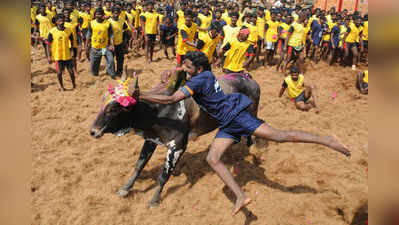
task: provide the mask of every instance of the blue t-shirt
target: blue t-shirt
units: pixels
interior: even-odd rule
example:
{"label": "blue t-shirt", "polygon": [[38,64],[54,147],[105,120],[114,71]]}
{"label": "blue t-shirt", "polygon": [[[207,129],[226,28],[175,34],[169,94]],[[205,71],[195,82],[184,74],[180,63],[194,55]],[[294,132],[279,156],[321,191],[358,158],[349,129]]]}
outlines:
{"label": "blue t-shirt", "polygon": [[224,28],[222,27],[228,24],[222,19],[219,21],[218,21],[215,19],[213,19],[211,23],[211,24],[215,24],[217,21],[219,23],[221,28]]}
{"label": "blue t-shirt", "polygon": [[322,27],[318,21],[316,20],[314,20],[311,25],[312,33],[312,39],[317,46],[320,41],[321,41],[322,35],[323,32]]}
{"label": "blue t-shirt", "polygon": [[221,88],[213,73],[209,71],[205,71],[193,77],[187,82],[185,86],[180,89],[187,96],[192,96],[196,103],[205,111],[218,122],[219,128],[225,127],[227,125],[242,111],[248,108],[248,106],[252,103],[250,99],[245,95],[240,93],[234,93],[226,95]]}
{"label": "blue t-shirt", "polygon": [[338,47],[340,39],[340,27],[339,29],[338,25],[335,25],[332,29],[331,33],[333,34],[333,40],[335,47]]}
{"label": "blue t-shirt", "polygon": [[164,24],[162,24],[160,28],[160,30],[164,32],[163,37],[161,38],[166,38],[166,37],[171,35],[177,33],[178,31],[176,24],[172,24],[169,26],[168,26]]}

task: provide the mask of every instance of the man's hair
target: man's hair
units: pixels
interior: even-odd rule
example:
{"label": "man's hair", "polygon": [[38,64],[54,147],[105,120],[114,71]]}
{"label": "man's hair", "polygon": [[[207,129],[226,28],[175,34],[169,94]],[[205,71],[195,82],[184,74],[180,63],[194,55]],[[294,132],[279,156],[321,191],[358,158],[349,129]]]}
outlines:
{"label": "man's hair", "polygon": [[94,14],[100,13],[100,14],[104,15],[104,9],[101,7],[100,7],[96,9]]}
{"label": "man's hair", "polygon": [[300,71],[298,67],[296,66],[291,66],[290,69],[290,73],[300,73]]}
{"label": "man's hair", "polygon": [[121,11],[120,7],[119,7],[115,5],[115,6],[112,7],[111,11],[112,13],[116,11],[119,12]]}
{"label": "man's hair", "polygon": [[194,12],[190,9],[186,9],[184,12],[184,16],[190,16],[194,18]]}
{"label": "man's hair", "polygon": [[57,14],[56,14],[54,18],[55,18],[55,22],[56,21],[60,19],[64,19],[65,18],[64,14],[60,13],[59,13]]}
{"label": "man's hair", "polygon": [[239,16],[238,12],[232,12],[230,16],[231,17],[235,17],[239,18]]}
{"label": "man's hair", "polygon": [[202,52],[196,51],[191,51],[187,53],[186,53],[184,57],[184,59],[187,59],[191,61],[193,65],[197,68],[199,67],[203,67],[203,70],[206,71],[211,71],[211,67],[208,60],[207,56]]}

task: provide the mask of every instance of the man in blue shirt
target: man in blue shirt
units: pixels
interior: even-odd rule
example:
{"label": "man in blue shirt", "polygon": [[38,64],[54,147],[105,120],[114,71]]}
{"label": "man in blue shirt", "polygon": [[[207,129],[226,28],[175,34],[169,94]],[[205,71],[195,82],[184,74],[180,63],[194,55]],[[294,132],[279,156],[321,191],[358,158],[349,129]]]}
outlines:
{"label": "man in blue shirt", "polygon": [[183,68],[187,75],[188,80],[185,86],[170,96],[164,95],[157,95],[149,93],[140,93],[140,99],[154,103],[165,104],[172,104],[189,97],[193,97],[197,104],[218,122],[219,130],[211,146],[207,157],[207,161],[212,168],[229,188],[233,191],[236,196],[236,202],[233,211],[234,216],[241,208],[250,203],[251,199],[243,192],[234,179],[231,173],[220,160],[221,156],[229,146],[238,141],[241,136],[245,136],[254,135],[261,138],[278,142],[293,142],[314,143],[324,145],[344,154],[350,157],[350,151],[333,136],[320,136],[301,131],[285,131],[276,129],[271,127],[262,121],[252,116],[247,110],[252,101],[246,96],[239,93],[235,93],[228,95],[224,94],[215,77],[211,71],[211,67],[205,54],[201,52],[189,52],[184,56]]}

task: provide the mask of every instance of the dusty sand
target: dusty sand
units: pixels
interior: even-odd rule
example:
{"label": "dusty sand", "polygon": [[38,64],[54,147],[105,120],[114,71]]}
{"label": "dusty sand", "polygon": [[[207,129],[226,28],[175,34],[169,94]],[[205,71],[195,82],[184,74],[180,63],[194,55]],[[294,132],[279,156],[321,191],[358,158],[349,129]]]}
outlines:
{"label": "dusty sand", "polygon": [[[89,128],[97,113],[106,87],[112,80],[101,72],[99,77],[91,77],[88,62],[79,64],[77,79],[77,90],[60,93],[53,63],[50,67],[41,50],[32,50],[31,70],[34,86],[31,93],[32,121],[32,142],[33,170],[31,187],[32,193],[32,224],[104,224],[217,225],[249,224],[254,225],[330,225],[363,224],[368,198],[368,179],[366,169],[368,165],[368,97],[360,95],[354,87],[355,75],[349,68],[330,67],[323,63],[307,67],[308,71],[305,75],[305,83],[317,85],[321,114],[297,111],[287,97],[277,98],[283,77],[272,68],[265,69],[261,67],[251,72],[262,88],[259,116],[273,126],[283,129],[300,129],[322,134],[336,134],[350,149],[353,155],[350,159],[325,147],[309,144],[282,144],[270,143],[269,147],[239,148],[230,149],[223,158],[229,168],[237,167],[238,174],[235,178],[252,199],[252,203],[234,217],[230,216],[235,198],[208,165],[205,158],[215,132],[202,137],[195,142],[190,142],[181,162],[180,174],[171,177],[163,192],[161,206],[149,209],[149,203],[155,191],[156,181],[166,157],[166,148],[159,147],[137,181],[131,195],[125,199],[118,197],[115,192],[127,181],[135,166],[143,140],[132,133],[120,138],[109,134],[98,140],[89,137]],[[134,69],[140,73],[141,90],[149,89],[159,82],[161,71],[172,68],[175,62],[164,59],[146,66],[143,56],[138,58],[131,57],[128,61],[129,69]],[[64,84],[67,89],[72,87],[67,73],[64,77]],[[335,91],[338,95],[334,100],[330,97]],[[221,75],[221,70],[215,70],[216,75]],[[164,55],[158,52],[154,58]]]}

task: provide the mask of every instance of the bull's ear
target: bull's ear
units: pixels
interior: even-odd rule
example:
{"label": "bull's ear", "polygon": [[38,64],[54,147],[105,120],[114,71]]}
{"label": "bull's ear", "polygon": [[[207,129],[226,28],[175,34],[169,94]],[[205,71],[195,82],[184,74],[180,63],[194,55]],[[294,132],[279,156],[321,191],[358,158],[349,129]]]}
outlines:
{"label": "bull's ear", "polygon": [[124,71],[122,75],[121,80],[123,82],[125,82],[128,76],[127,69],[127,65],[124,66]]}

